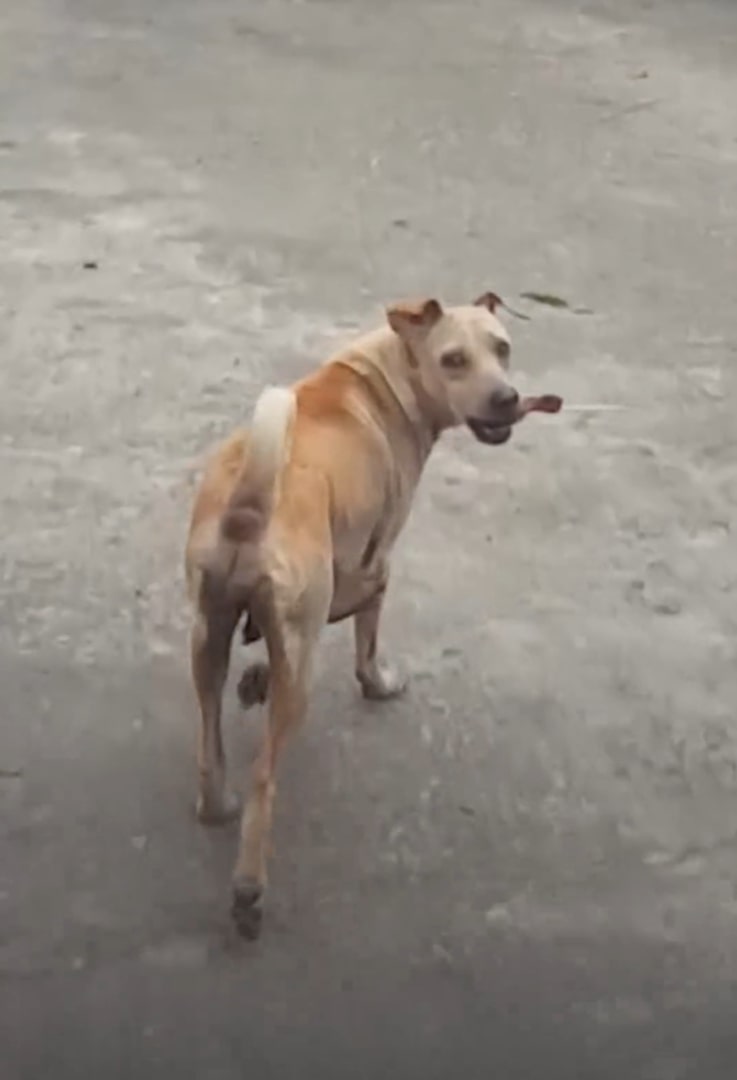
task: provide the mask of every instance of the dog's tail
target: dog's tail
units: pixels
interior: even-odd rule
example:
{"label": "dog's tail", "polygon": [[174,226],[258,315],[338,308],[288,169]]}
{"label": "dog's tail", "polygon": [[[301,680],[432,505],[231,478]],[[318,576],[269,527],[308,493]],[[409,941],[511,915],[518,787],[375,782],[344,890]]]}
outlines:
{"label": "dog's tail", "polygon": [[249,587],[258,576],[258,547],[268,524],[274,502],[280,471],[288,457],[296,400],[293,391],[287,388],[271,387],[262,393],[256,403],[249,433],[246,461],[221,518],[217,542],[208,569],[217,576]]}

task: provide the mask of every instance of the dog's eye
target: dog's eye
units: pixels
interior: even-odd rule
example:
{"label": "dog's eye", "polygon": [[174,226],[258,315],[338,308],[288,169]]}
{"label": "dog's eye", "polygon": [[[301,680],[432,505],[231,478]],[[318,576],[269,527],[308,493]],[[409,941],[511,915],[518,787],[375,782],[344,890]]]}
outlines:
{"label": "dog's eye", "polygon": [[495,344],[495,351],[499,360],[504,363],[508,363],[510,357],[511,349],[509,343],[503,340],[497,340]]}
{"label": "dog's eye", "polygon": [[448,370],[457,371],[462,369],[467,366],[467,359],[465,354],[460,350],[450,350],[442,355],[441,359],[441,363],[444,368]]}

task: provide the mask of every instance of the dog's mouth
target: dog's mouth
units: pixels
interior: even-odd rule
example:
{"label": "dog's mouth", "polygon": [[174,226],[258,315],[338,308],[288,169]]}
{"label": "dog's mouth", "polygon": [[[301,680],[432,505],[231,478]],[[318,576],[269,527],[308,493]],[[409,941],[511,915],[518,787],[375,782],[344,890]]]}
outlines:
{"label": "dog's mouth", "polygon": [[467,418],[466,423],[478,441],[491,445],[500,445],[508,441],[512,433],[512,425],[507,422],[498,422],[473,418]]}

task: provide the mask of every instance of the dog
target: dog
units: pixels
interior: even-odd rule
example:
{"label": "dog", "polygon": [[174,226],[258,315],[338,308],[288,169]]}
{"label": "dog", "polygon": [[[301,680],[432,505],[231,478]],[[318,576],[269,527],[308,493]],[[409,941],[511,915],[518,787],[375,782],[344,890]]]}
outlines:
{"label": "dog", "polygon": [[305,714],[315,648],[324,625],[352,617],[355,631],[355,675],[365,697],[385,701],[403,692],[405,680],[379,656],[378,636],[391,550],[408,516],[413,495],[430,452],[443,431],[465,423],[480,442],[497,446],[509,440],[515,424],[530,411],[557,412],[562,402],[553,395],[521,399],[509,379],[510,339],[496,312],[503,302],[489,291],[472,304],[445,308],[435,299],[396,303],[386,309],[387,325],[359,339],[291,388],[267,388],[256,404],[249,431],[238,430],[217,449],[207,465],[193,507],[185,558],[187,586],[194,613],[191,640],[191,672],[199,707],[197,819],[205,825],[221,824],[237,816],[236,801],[227,791],[221,727],[221,705],[233,635],[245,615],[244,641],[265,640],[269,661],[248,666],[237,688],[243,707],[268,701],[268,723],[254,769],[252,790],[243,810],[232,888],[232,917],[244,938],[257,938],[261,928],[278,758],[288,736],[298,728]]}

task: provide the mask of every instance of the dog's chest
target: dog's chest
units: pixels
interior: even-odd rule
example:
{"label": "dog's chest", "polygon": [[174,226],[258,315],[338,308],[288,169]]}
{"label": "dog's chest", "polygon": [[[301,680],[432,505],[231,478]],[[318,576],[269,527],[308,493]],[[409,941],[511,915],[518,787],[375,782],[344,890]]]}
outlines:
{"label": "dog's chest", "polygon": [[344,530],[334,536],[333,557],[333,597],[330,616],[331,621],[339,620],[360,610],[385,582],[387,562],[394,544],[408,517],[411,501],[410,497],[390,504],[389,511],[355,524],[353,528]]}
{"label": "dog's chest", "polygon": [[408,518],[418,477],[405,472],[394,475],[374,503],[346,520],[333,522],[333,553],[335,565],[342,571],[351,574],[363,571],[371,576],[376,566],[385,562]]}
{"label": "dog's chest", "polygon": [[350,548],[350,557],[341,561],[347,569],[362,571],[370,575],[380,566],[386,562],[407,519],[410,507],[396,507],[390,518],[381,519],[363,533]]}

